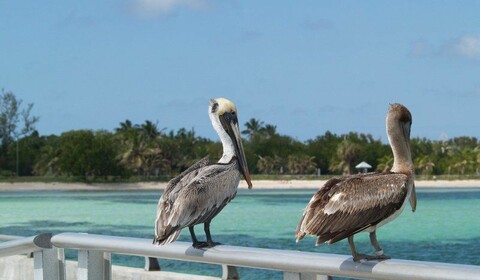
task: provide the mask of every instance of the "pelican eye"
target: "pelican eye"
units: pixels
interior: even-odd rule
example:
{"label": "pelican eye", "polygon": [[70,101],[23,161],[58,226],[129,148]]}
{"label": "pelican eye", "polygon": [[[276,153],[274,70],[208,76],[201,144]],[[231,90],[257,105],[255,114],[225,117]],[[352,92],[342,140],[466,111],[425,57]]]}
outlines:
{"label": "pelican eye", "polygon": [[212,106],[211,112],[214,113],[216,113],[218,109],[219,105],[218,103],[214,103]]}

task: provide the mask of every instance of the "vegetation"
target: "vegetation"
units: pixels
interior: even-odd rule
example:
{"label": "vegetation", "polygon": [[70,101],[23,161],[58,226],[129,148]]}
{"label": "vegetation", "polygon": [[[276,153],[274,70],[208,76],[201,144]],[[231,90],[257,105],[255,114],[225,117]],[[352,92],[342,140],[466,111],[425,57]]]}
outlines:
{"label": "vegetation", "polygon": [[[197,136],[194,130],[181,129],[174,131],[158,130],[158,124],[147,120],[142,124],[134,124],[129,120],[120,123],[114,131],[71,130],[58,135],[41,136],[34,128],[38,118],[31,115],[32,103],[22,110],[21,106],[22,102],[12,92],[2,92],[0,99],[0,175],[5,178],[12,178],[18,176],[38,176],[51,180],[72,181],[79,180],[87,181],[138,180],[165,180],[174,176],[202,157],[209,155],[213,160],[221,156],[222,150],[220,142]],[[257,119],[252,119],[245,123],[242,133],[245,137],[244,146],[250,172],[260,177],[271,176],[282,178],[301,175],[305,178],[312,178],[319,174],[334,175],[358,172],[354,167],[361,161],[367,161],[376,171],[388,171],[394,162],[389,145],[367,134],[352,132],[340,135],[327,131],[322,135],[304,142],[299,141],[289,136],[279,134],[275,125],[265,123]],[[428,177],[445,175],[456,176],[479,175],[480,161],[480,141],[473,137],[457,137],[444,141],[434,141],[423,138],[413,138],[411,145],[417,174]]]}

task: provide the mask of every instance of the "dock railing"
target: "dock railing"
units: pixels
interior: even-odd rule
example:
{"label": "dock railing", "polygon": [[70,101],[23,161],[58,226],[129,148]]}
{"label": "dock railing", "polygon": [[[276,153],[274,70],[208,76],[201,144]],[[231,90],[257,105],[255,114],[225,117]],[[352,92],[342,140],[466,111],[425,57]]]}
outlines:
{"label": "dock railing", "polygon": [[147,239],[76,233],[62,233],[52,236],[47,234],[8,241],[0,244],[0,257],[16,254],[34,252],[35,280],[65,280],[65,263],[63,249],[73,249],[78,250],[78,268],[77,275],[79,280],[112,280],[111,263],[111,254],[128,255],[206,263],[222,265],[224,269],[222,279],[240,279],[235,267],[243,267],[282,271],[285,279],[292,280],[329,279],[327,275],[368,279],[480,279],[480,266],[391,259],[382,261],[353,262],[351,256],[305,252],[290,250],[266,249],[221,245],[211,248],[202,250],[193,248],[190,243],[176,242],[163,246],[154,246],[149,238]]}
{"label": "dock railing", "polygon": [[0,257],[5,257],[23,254],[33,254],[34,272],[34,280],[65,280],[64,253],[63,249],[54,248],[51,243],[52,233],[44,233],[35,236],[27,237],[22,237],[3,235],[0,236],[0,240],[7,240],[4,242],[0,243]]}

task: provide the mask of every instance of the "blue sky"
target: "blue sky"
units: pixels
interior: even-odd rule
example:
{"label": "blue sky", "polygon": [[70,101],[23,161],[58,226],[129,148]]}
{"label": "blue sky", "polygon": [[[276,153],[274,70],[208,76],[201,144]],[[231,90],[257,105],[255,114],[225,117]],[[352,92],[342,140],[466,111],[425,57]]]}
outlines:
{"label": "blue sky", "polygon": [[126,118],[140,124],[147,120],[158,121],[159,127],[168,129],[195,128],[197,135],[217,139],[207,116],[208,99],[214,97],[227,97],[237,105],[241,124],[253,117],[275,125],[279,132],[304,140],[323,134],[327,130],[337,133],[353,131],[368,133],[386,142],[384,123],[388,103],[398,102],[407,106],[413,114],[412,135],[436,140],[464,135],[480,137],[480,1],[272,1],[188,0],[116,0],[112,1],[0,1],[0,87],[13,92],[27,103],[34,103],[33,113],[41,117],[37,127],[41,135],[58,134],[73,129],[113,129]]}

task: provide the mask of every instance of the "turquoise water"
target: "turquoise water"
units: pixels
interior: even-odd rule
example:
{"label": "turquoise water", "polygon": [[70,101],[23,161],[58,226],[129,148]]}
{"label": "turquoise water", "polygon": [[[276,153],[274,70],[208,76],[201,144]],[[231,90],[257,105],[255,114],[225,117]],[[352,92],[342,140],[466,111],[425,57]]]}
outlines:
{"label": "turquoise water", "polygon": [[[8,192],[0,193],[0,234],[6,234],[27,236],[45,232],[86,232],[98,234],[152,238],[156,207],[160,192],[152,191],[139,191],[137,192]],[[400,217],[377,231],[378,240],[386,253],[394,258],[466,264],[480,265],[480,188],[466,189],[440,189],[418,189],[418,210],[413,214],[407,207]],[[240,190],[237,196],[212,222],[211,229],[214,240],[226,244],[233,245],[344,254],[348,255],[350,251],[346,240],[330,245],[314,246],[316,239],[307,237],[299,243],[295,243],[294,231],[303,209],[315,191],[311,190]],[[195,264],[168,260],[159,260],[163,270],[221,276],[221,268],[216,265]],[[243,279],[281,279],[280,272],[248,269],[239,269]],[[143,258],[114,255],[114,264],[143,267]],[[357,246],[360,251],[372,253],[367,233],[356,235]],[[190,241],[188,230],[184,230],[179,238],[183,241]],[[198,236],[203,238],[203,227],[199,226],[196,231]],[[67,257],[75,258],[75,252],[67,252]]]}

